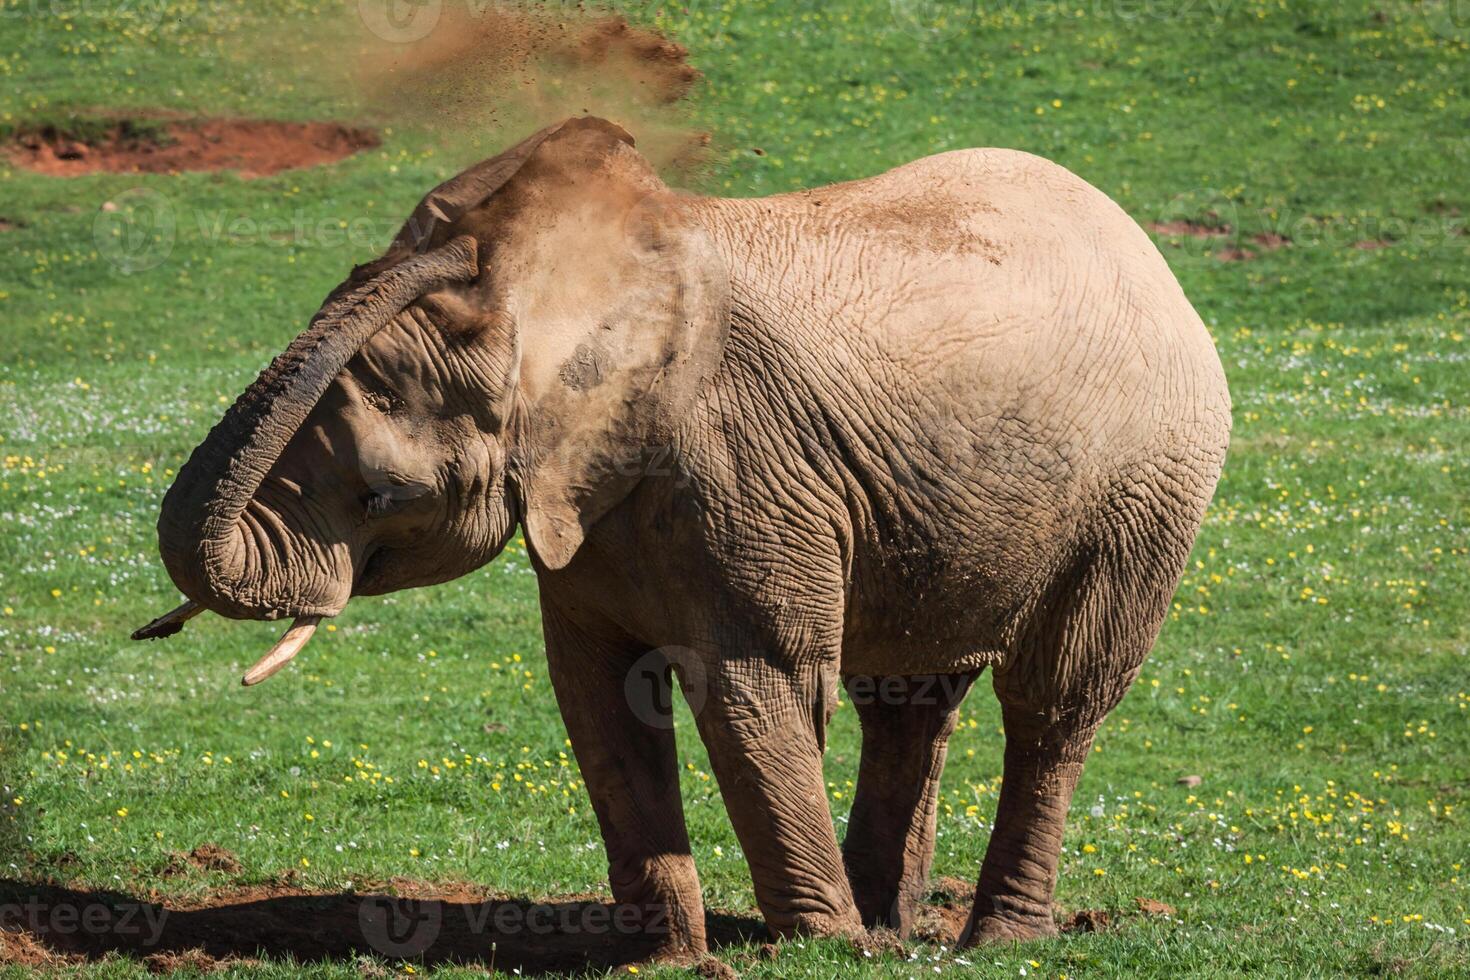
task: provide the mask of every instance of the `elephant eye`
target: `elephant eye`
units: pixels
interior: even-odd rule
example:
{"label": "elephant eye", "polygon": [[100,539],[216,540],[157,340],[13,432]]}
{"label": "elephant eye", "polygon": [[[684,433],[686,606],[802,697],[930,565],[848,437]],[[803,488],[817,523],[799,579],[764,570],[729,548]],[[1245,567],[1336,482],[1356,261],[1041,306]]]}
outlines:
{"label": "elephant eye", "polygon": [[410,502],[410,498],[393,493],[380,491],[371,493],[368,498],[366,505],[366,510],[368,518],[377,518],[390,516],[402,509]]}

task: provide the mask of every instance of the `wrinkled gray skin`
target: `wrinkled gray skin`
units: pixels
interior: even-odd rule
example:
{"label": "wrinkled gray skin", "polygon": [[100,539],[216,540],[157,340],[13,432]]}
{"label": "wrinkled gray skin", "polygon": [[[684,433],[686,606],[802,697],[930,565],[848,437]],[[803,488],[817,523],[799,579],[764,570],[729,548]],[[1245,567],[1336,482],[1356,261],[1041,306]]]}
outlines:
{"label": "wrinkled gray skin", "polygon": [[[606,843],[615,898],[647,908],[671,956],[704,948],[703,906],[682,814],[673,735],[625,695],[628,670],[651,650],[664,649],[689,697],[773,932],[850,933],[878,923],[906,930],[930,869],[938,780],[960,697],[988,666],[1006,727],[1004,784],[964,943],[1047,935],[1065,813],[1099,722],[1128,689],[1159,629],[1222,464],[1230,426],[1230,397],[1208,334],[1146,235],[1103,195],[1060,167],[1016,151],[972,150],[940,154],[855,183],[749,201],[693,198],[668,192],[617,126],[586,118],[546,130],[430,193],[386,255],[336,289],[311,329],[244,394],[180,473],[160,518],[161,551],[176,585],[210,610],[238,619],[337,614],[351,597],[447,581],[489,562],[522,525],[538,572],[550,674]],[[822,783],[824,725],[845,682],[864,729],[861,772],[846,838],[839,848]]]}

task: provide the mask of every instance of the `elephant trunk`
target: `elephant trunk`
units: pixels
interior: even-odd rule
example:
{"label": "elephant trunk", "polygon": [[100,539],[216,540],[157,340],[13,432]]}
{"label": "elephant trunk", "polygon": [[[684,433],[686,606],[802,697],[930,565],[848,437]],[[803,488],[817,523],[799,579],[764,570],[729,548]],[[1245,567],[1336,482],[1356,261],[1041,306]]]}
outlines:
{"label": "elephant trunk", "polygon": [[285,532],[279,521],[251,505],[266,476],[334,379],[367,340],[422,294],[447,283],[473,280],[478,268],[476,241],[464,235],[435,250],[402,261],[358,287],[331,297],[303,331],[237,400],[196,449],[165,496],[158,527],[162,558],[173,581],[192,601],[229,617],[257,619],[334,615],[341,608],[324,608],[284,587],[294,578],[271,568],[271,554],[260,543]]}

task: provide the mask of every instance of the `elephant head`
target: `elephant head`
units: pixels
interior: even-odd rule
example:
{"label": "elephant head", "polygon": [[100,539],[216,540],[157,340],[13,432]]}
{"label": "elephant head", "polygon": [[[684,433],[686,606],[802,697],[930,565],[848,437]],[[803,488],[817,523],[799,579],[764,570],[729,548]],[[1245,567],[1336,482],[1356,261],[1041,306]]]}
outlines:
{"label": "elephant head", "polygon": [[729,317],[729,287],[723,265],[686,200],[667,189],[618,126],[582,117],[547,129],[452,178],[425,196],[382,257],[357,269],[329,295],[312,322],[236,401],[188,460],[164,499],[158,527],[163,564],[189,602],[134,634],[139,638],[169,635],[202,609],[245,620],[295,617],[293,628],[245,679],[247,684],[270,675],[300,649],[319,620],[339,613],[351,597],[437,583],[468,573],[496,556],[521,524],[538,565],[557,569],[571,561],[588,529],[643,478],[645,459],[668,440],[720,359]]}

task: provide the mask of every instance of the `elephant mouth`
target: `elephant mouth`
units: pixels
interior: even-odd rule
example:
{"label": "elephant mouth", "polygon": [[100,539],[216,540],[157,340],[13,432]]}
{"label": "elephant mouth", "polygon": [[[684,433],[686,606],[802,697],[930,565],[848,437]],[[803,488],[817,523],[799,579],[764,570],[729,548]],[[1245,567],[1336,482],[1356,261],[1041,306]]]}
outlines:
{"label": "elephant mouth", "polygon": [[[281,668],[304,647],[322,618],[340,613],[352,591],[356,534],[282,481],[269,479],[283,452],[339,373],[364,344],[424,294],[443,285],[472,281],[479,273],[479,246],[471,236],[462,236],[431,251],[402,257],[365,282],[347,284],[332,293],[307,329],[246,390],[193,453],[166,494],[159,522],[160,551],[172,580],[191,600],[133,633],[138,640],[169,636],[206,608],[231,618],[270,619],[294,616],[290,629],[244,677],[245,684],[259,683]],[[401,497],[396,490],[373,508],[410,506],[425,495],[410,485]]]}

